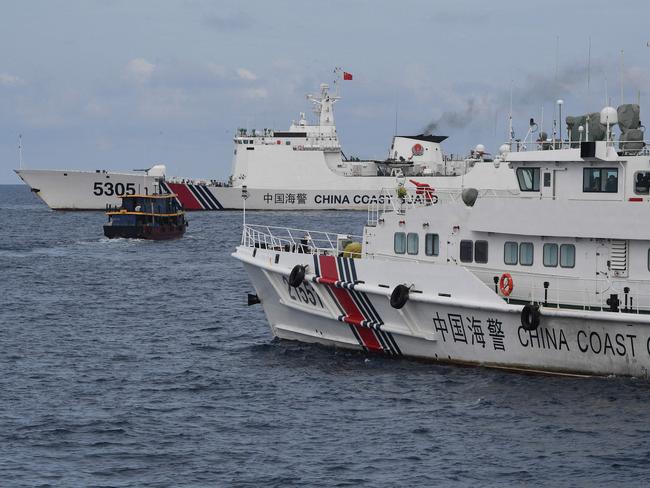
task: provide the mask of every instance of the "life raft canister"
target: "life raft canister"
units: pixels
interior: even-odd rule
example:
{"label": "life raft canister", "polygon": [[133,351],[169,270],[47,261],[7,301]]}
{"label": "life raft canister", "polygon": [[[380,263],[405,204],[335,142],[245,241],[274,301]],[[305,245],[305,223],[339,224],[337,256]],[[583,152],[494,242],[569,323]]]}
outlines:
{"label": "life raft canister", "polygon": [[541,314],[539,310],[539,305],[526,304],[522,309],[521,316],[521,324],[523,329],[529,331],[535,330],[539,327],[540,323],[540,318]]}
{"label": "life raft canister", "polygon": [[305,277],[306,267],[302,265],[295,265],[292,270],[289,277],[289,285],[295,288],[299,287],[303,282]]}
{"label": "life raft canister", "polygon": [[413,156],[420,156],[424,154],[424,149],[422,145],[418,143],[417,143],[412,146],[412,152]]}
{"label": "life raft canister", "polygon": [[409,298],[409,288],[402,284],[396,286],[391,294],[390,299],[390,304],[393,308],[397,309],[401,309],[405,305]]}
{"label": "life raft canister", "polygon": [[499,286],[500,290],[504,296],[508,296],[512,293],[514,286],[513,277],[508,273],[503,273],[500,278],[499,282]]}
{"label": "life raft canister", "polygon": [[362,246],[360,242],[349,242],[344,248],[343,253],[343,257],[354,258],[360,258],[361,256]]}

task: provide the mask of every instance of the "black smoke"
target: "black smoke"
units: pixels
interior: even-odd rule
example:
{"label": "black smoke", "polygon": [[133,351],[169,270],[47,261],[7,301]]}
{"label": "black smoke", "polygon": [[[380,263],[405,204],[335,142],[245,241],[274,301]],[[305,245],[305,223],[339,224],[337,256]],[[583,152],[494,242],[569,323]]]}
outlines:
{"label": "black smoke", "polygon": [[466,103],[466,107],[460,111],[446,111],[437,119],[428,123],[422,132],[426,135],[430,135],[442,128],[447,129],[458,129],[466,127],[472,120],[475,115],[476,109],[476,103],[474,98],[469,98]]}

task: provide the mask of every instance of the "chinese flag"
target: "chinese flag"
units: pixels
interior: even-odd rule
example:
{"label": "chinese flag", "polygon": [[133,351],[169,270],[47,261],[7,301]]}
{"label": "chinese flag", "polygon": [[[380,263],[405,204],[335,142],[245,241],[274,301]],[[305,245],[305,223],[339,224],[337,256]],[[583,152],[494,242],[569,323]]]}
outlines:
{"label": "chinese flag", "polygon": [[350,73],[344,71],[343,74],[343,80],[351,80],[353,79],[353,75]]}

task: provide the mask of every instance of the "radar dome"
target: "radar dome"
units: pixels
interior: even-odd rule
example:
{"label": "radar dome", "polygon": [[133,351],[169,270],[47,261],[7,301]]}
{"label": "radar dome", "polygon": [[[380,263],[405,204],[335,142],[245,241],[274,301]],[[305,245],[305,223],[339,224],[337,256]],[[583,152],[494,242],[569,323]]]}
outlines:
{"label": "radar dome", "polygon": [[510,145],[508,144],[502,144],[499,148],[499,153],[502,154],[506,154],[510,152]]}
{"label": "radar dome", "polygon": [[163,164],[156,164],[147,170],[146,173],[149,176],[160,177],[164,177],[166,173],[166,166]]}
{"label": "radar dome", "polygon": [[478,190],[474,188],[466,188],[462,190],[461,195],[462,200],[467,206],[472,207],[476,201],[478,197]]}
{"label": "radar dome", "polygon": [[618,118],[617,111],[614,107],[608,106],[601,110],[600,115],[600,123],[605,125],[609,123],[611,125],[618,123]]}
{"label": "radar dome", "polygon": [[485,153],[485,146],[481,144],[477,144],[475,148],[475,152],[481,154]]}

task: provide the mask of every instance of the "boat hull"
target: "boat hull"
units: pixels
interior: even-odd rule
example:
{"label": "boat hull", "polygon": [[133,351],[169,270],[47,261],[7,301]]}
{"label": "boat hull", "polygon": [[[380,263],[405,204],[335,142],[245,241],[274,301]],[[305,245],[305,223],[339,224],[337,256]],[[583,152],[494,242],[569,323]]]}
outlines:
{"label": "boat hull", "polygon": [[[355,259],[309,255],[240,246],[233,255],[243,263],[261,302],[274,335],[280,338],[434,361],[554,374],[647,376],[650,365],[650,318],[643,315],[603,312],[549,310],[541,308],[541,325],[531,332],[522,326],[520,305],[509,305],[462,267],[454,265],[427,265],[378,259]],[[412,286],[409,300],[401,310],[390,306],[390,295],[394,287],[401,282]],[[289,273],[295,264],[307,265],[307,280],[296,289],[288,285]],[[339,284],[326,284],[328,280]]]}
{"label": "boat hull", "polygon": [[[262,188],[247,186],[246,210],[294,211],[299,210],[367,210],[369,205],[376,203],[383,204],[386,197],[383,189],[396,188],[399,179],[392,177],[347,177],[339,176],[332,180],[331,185],[315,186],[284,186]],[[505,164],[497,167],[491,163],[480,163],[464,176],[430,176],[413,178],[419,183],[428,185],[435,190],[436,199],[444,199],[447,190],[458,191],[462,188],[469,187],[511,194],[519,189],[513,172]],[[185,210],[242,210],[244,203],[242,196],[242,188],[190,183],[178,183],[167,181],[160,185],[165,191],[176,194],[180,203]],[[406,187],[415,191],[415,185],[409,181],[405,181]]]}
{"label": "boat hull", "polygon": [[138,226],[126,226],[104,225],[104,235],[109,238],[129,238],[136,239],[163,240],[176,239],[182,237],[185,232],[185,226],[178,227],[146,226],[142,227]]}
{"label": "boat hull", "polygon": [[129,173],[94,171],[60,170],[35,170],[22,169],[14,171],[47,206],[54,210],[104,210],[110,206],[115,207],[120,205],[121,197],[125,195],[155,193],[158,177],[150,176],[140,173]]}
{"label": "boat hull", "polygon": [[[155,193],[160,185],[160,192],[175,193],[179,204],[187,211],[241,210],[244,205],[241,187],[231,187],[188,181],[178,182],[162,180],[156,177],[141,174],[108,172],[56,170],[15,170],[21,179],[53,210],[104,210],[110,206],[119,206],[122,195],[146,193]],[[295,211],[300,210],[367,210],[369,204],[382,202],[384,188],[396,188],[398,181],[395,177],[348,177],[334,174],[329,182],[309,181],[271,187],[247,187],[248,196],[245,207],[249,210]],[[414,178],[420,183],[427,184],[436,190],[457,190],[464,187],[510,192],[518,188],[513,171],[503,164],[497,167],[490,163],[480,163],[464,176],[430,176]],[[410,182],[406,182],[407,187],[416,188]]]}

